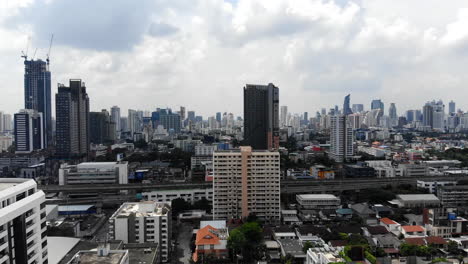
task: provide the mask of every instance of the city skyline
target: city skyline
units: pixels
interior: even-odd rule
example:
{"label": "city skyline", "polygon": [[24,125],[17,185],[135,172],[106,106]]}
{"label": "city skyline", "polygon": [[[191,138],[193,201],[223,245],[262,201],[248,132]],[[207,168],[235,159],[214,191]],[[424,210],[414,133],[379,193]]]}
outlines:
{"label": "city skyline", "polygon": [[[12,42],[0,47],[3,60],[0,65],[3,69],[2,78],[7,89],[2,97],[2,110],[8,113],[15,113],[21,108],[23,80],[21,50],[26,50],[28,35],[32,39],[29,51],[30,58],[38,47],[36,58],[45,59],[51,33],[55,36],[51,54],[52,94],[57,92],[57,84],[72,78],[86,79],[91,99],[91,110],[96,111],[118,105],[124,113],[137,105],[144,109],[185,106],[207,117],[219,112],[232,112],[239,116],[242,112],[242,87],[247,83],[274,83],[283,90],[281,104],[289,106],[290,112],[300,113],[305,111],[312,113],[322,108],[341,103],[343,95],[350,93],[356,100],[351,99],[351,103],[361,103],[367,106],[372,99],[381,98],[385,103],[395,102],[400,113],[409,109],[419,109],[427,100],[442,99],[446,104],[457,95],[464,96],[463,85],[467,77],[459,63],[465,55],[460,51],[465,42],[466,2],[454,1],[448,6],[433,1],[425,2],[428,10],[438,10],[437,16],[430,19],[406,12],[400,2],[335,1],[327,3],[320,1],[264,2],[230,1],[196,2],[193,6],[184,8],[179,2],[157,3],[146,1],[134,7],[123,1],[115,2],[115,11],[133,7],[142,17],[125,14],[123,20],[136,27],[119,28],[123,36],[115,36],[116,16],[99,3],[77,4],[70,1],[36,1],[25,2],[4,1],[0,15],[0,35]],[[65,26],[53,24],[50,18],[60,18],[64,7],[80,10],[85,7],[103,11],[103,16],[79,17]],[[204,11],[211,8],[219,12],[220,19]],[[461,100],[456,107],[463,109],[468,108]],[[71,31],[87,32],[78,38]],[[43,11],[49,15],[44,18],[37,16]],[[212,19],[218,21],[219,26],[211,26]],[[262,9],[262,17],[253,16]],[[110,22],[103,22],[106,15]],[[382,10],[388,10],[387,14],[381,14]],[[297,100],[298,96],[308,100]]]}

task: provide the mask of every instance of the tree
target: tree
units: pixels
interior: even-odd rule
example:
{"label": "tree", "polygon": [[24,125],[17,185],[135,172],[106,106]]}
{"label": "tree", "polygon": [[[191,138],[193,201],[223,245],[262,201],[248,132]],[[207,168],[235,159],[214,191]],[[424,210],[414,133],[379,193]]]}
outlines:
{"label": "tree", "polygon": [[259,224],[260,223],[254,222],[247,222],[240,227],[240,231],[244,234],[247,239],[249,243],[256,244],[260,243],[262,241],[263,237],[262,233],[262,229]]}
{"label": "tree", "polygon": [[458,243],[457,243],[454,241],[449,241],[447,245],[448,252],[452,254],[457,254],[459,252],[458,247]]}
{"label": "tree", "polygon": [[183,199],[182,198],[179,198],[172,200],[171,207],[172,205],[172,211],[173,217],[177,217],[178,214],[183,211],[192,209],[191,208],[191,205]]}
{"label": "tree", "polygon": [[195,201],[192,207],[193,209],[197,209],[204,210],[208,212],[210,212],[212,207],[210,204],[210,203],[204,196],[203,198],[197,201]]}
{"label": "tree", "polygon": [[306,241],[303,246],[303,252],[306,253],[307,253],[308,249],[314,247],[314,244],[312,242],[308,241]]}
{"label": "tree", "polygon": [[227,244],[227,247],[232,250],[233,250],[234,255],[241,253],[242,250],[245,246],[247,242],[247,240],[243,233],[238,227],[230,232]]}

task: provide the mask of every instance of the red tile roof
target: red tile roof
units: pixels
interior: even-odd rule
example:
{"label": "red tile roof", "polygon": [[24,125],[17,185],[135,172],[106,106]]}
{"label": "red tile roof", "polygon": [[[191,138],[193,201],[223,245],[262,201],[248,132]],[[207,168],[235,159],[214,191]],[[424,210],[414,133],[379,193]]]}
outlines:
{"label": "red tile roof", "polygon": [[196,235],[196,238],[195,243],[197,246],[200,245],[213,245],[220,244],[220,242],[218,236],[212,231],[217,231],[217,229],[209,225],[208,225],[198,231]]}
{"label": "red tile roof", "polygon": [[443,245],[447,244],[447,242],[444,238],[435,236],[428,236],[430,237],[426,237],[425,239],[428,245],[429,244],[434,244]]}
{"label": "red tile roof", "polygon": [[414,225],[412,226],[402,226],[403,230],[406,232],[424,232],[425,230],[422,226]]}
{"label": "red tile roof", "polygon": [[385,224],[388,225],[394,224],[398,224],[398,223],[388,218],[381,218],[380,221]]}
{"label": "red tile roof", "polygon": [[424,239],[425,238],[419,237],[417,238],[405,238],[405,241],[407,244],[420,246],[425,245],[426,245],[426,243]]}

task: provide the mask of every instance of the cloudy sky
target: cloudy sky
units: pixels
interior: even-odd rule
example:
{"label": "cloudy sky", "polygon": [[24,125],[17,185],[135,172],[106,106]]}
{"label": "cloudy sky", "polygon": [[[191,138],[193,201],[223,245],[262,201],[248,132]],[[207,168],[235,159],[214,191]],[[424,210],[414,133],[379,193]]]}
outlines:
{"label": "cloudy sky", "polygon": [[345,95],[351,92],[351,103],[364,103],[368,109],[372,98],[382,98],[387,105],[395,101],[399,114],[409,108],[420,108],[426,100],[441,99],[447,104],[450,99],[457,101],[457,108],[468,110],[468,18],[468,1],[464,0],[289,0],[79,0],[0,0],[0,111],[13,112],[23,107],[23,68],[20,50],[25,50],[28,37],[32,39],[30,55],[38,48],[36,58],[45,58],[51,34],[55,34],[51,62],[54,95],[59,83],[67,83],[69,78],[81,78],[86,82],[93,111],[119,104],[125,113],[128,108],[150,110],[159,107],[177,108],[182,105],[207,117],[218,111],[242,114],[242,88],[245,83],[274,84],[280,87],[280,105],[288,105],[292,112],[314,112],[323,107],[341,106]]}

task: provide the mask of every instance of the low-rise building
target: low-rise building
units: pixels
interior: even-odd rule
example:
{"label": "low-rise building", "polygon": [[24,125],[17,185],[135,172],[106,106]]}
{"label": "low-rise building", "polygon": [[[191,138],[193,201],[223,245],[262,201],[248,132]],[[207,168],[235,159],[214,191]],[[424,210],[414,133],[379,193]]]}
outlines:
{"label": "low-rise building", "polygon": [[282,210],[281,213],[281,219],[283,224],[290,225],[301,225],[302,223],[303,222],[299,220],[297,210]]}
{"label": "low-rise building", "polygon": [[459,185],[455,186],[447,186],[439,187],[437,192],[437,196],[440,200],[442,205],[447,208],[454,207],[467,207],[468,205],[468,185]]}
{"label": "low-rise building", "polygon": [[327,245],[324,245],[324,247],[310,248],[307,250],[306,263],[307,264],[318,264],[339,263],[344,262],[344,260],[341,256],[341,252],[343,252],[344,248],[345,247],[331,247]]}
{"label": "low-rise building", "polygon": [[414,208],[424,208],[439,207],[440,205],[440,200],[433,194],[400,194],[402,195],[397,195],[396,201],[399,207]]}
{"label": "low-rise building", "polygon": [[[228,253],[227,242],[229,234],[225,221],[208,221],[203,221],[209,223],[201,224],[200,229],[197,231],[195,241],[195,250],[192,256],[192,260],[195,262],[201,261],[202,263],[205,256],[210,255],[218,259],[225,259],[228,257]],[[210,222],[212,222],[214,226],[210,225]]]}
{"label": "low-rise building", "polygon": [[75,165],[62,164],[59,170],[59,185],[93,184],[128,184],[128,162],[123,161],[121,162],[86,162]]}
{"label": "low-rise building", "polygon": [[188,202],[192,204],[197,201],[204,199],[211,201],[213,200],[213,191],[210,187],[206,189],[199,189],[177,190],[163,190],[159,191],[143,192],[142,195],[143,199],[148,200],[159,202],[165,202],[170,203],[173,199],[181,198]]}
{"label": "low-rise building", "polygon": [[172,229],[171,218],[171,208],[169,204],[165,203],[159,203],[151,201],[145,201],[147,202],[131,203],[124,203],[109,219],[109,234],[111,239],[122,240],[124,244],[131,243],[156,243],[160,245],[161,259],[164,262],[168,261],[170,252],[171,231]]}
{"label": "low-rise building", "polygon": [[426,235],[426,230],[424,227],[417,225],[408,225],[404,226],[401,226],[401,233],[405,238],[416,237],[425,237]]}
{"label": "low-rise building", "polygon": [[82,264],[93,264],[97,263],[114,264],[129,264],[129,251],[121,249],[111,250],[108,244],[103,246],[98,247],[97,250],[84,250],[77,252],[71,260],[66,264],[73,264],[77,263]]}
{"label": "low-rise building", "polygon": [[418,188],[427,190],[430,194],[436,194],[439,187],[450,186],[454,186],[458,183],[455,181],[427,181],[417,180],[417,186]]}
{"label": "low-rise building", "polygon": [[326,167],[322,165],[315,165],[310,168],[310,173],[313,179],[334,179],[335,177],[335,171],[331,168]]}
{"label": "low-rise building", "polygon": [[340,206],[341,202],[340,198],[330,194],[298,194],[297,196],[296,194],[296,199],[301,209],[323,210],[326,209],[337,210]]}
{"label": "low-rise building", "polygon": [[375,173],[375,169],[371,167],[353,164],[354,165],[344,165],[343,168],[344,174],[346,178],[371,178],[376,176]]}

